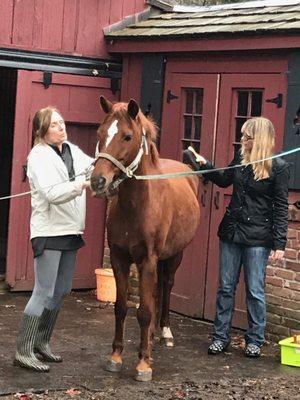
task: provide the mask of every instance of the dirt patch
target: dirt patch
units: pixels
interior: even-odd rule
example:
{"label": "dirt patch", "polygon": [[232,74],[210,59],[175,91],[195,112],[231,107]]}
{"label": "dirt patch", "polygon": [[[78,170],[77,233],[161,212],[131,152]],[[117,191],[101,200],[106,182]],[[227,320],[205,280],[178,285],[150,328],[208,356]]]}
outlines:
{"label": "dirt patch", "polygon": [[145,388],[143,384],[138,386],[134,384],[130,385],[125,385],[124,388],[113,388],[109,387],[104,390],[89,390],[85,388],[73,388],[63,391],[53,391],[41,393],[19,393],[14,395],[4,396],[0,397],[1,400],[61,400],[79,399],[90,400],[110,400],[114,399],[121,400],[139,400],[143,399],[152,400],[176,400],[180,399],[191,400],[274,400],[296,400],[300,399],[299,386],[293,379],[264,379],[260,380],[252,379],[239,379],[235,380],[223,379],[216,381],[210,381],[199,383],[189,380],[184,381],[180,384],[167,383],[147,384]]}
{"label": "dirt patch", "polygon": [[49,374],[41,374],[15,367],[12,364],[18,327],[28,295],[20,294],[10,294],[0,297],[0,393],[0,400],[72,400],[143,400],[175,400],[179,399],[194,400],[300,400],[300,368],[281,366],[279,350],[277,343],[270,343],[263,347],[260,359],[247,359],[243,353],[243,331],[233,330],[232,343],[226,353],[218,356],[209,356],[206,351],[211,339],[211,324],[174,314],[171,315],[171,325],[176,347],[170,349],[156,343],[153,349],[154,368],[153,381],[145,383],[140,383],[133,380],[137,360],[137,349],[139,345],[139,329],[134,308],[129,310],[126,323],[124,359],[123,371],[116,374],[106,372],[104,368],[107,358],[110,353],[114,327],[114,314],[112,305],[97,302],[93,293],[73,293],[65,302],[59,317],[52,343],[53,350],[62,355],[65,362],[58,364],[52,364]]}

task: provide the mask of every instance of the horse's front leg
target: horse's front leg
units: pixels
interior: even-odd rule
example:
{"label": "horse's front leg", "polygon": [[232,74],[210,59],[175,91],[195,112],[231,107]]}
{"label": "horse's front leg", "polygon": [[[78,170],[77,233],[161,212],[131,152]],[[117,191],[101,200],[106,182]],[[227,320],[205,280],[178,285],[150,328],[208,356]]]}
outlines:
{"label": "horse's front leg", "polygon": [[122,354],[124,346],[123,342],[124,334],[124,323],[127,312],[127,301],[128,283],[128,279],[131,261],[127,255],[122,253],[116,249],[113,249],[110,256],[116,282],[117,293],[115,307],[115,334],[112,347],[113,351],[107,364],[106,369],[111,372],[117,372],[121,370],[122,366]]}
{"label": "horse's front leg", "polygon": [[137,372],[135,379],[139,381],[149,381],[152,379],[151,356],[151,351],[155,328],[157,284],[157,272],[156,268],[157,264],[157,257],[153,257],[138,265],[139,273],[139,284],[140,306],[137,312],[137,316],[140,327],[141,339],[140,344],[139,359],[140,359],[136,368]]}

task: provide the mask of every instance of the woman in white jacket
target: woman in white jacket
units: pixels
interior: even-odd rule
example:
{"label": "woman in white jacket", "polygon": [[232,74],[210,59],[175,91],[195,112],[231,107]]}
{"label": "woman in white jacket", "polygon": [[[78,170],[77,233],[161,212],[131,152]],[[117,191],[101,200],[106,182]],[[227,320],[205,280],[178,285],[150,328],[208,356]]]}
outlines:
{"label": "woman in white jacket", "polygon": [[61,362],[62,358],[51,351],[49,343],[61,304],[65,295],[70,292],[75,265],[77,250],[85,244],[82,237],[85,225],[86,194],[85,190],[89,185],[84,174],[76,176],[89,168],[93,160],[85,154],[76,146],[67,141],[67,134],[64,120],[58,110],[52,107],[48,107],[38,111],[34,116],[33,125],[33,133],[35,137],[35,144],[28,157],[27,174],[32,192],[31,199],[32,211],[30,224],[31,238],[34,256],[35,284],[31,297],[25,308],[17,342],[17,348],[14,363],[23,367],[43,372],[49,371],[49,366],[40,359],[55,362]]}

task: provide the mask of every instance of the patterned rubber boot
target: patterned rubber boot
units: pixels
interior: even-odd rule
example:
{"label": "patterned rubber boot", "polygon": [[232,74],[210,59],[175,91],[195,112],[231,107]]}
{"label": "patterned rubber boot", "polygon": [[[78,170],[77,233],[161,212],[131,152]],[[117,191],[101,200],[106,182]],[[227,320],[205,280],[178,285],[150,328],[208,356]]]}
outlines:
{"label": "patterned rubber boot", "polygon": [[35,356],[34,351],[34,345],[41,317],[33,316],[24,313],[23,318],[19,332],[17,342],[17,349],[15,355],[14,364],[22,367],[40,372],[49,372],[49,366],[43,363]]}
{"label": "patterned rubber boot", "polygon": [[40,355],[41,355],[44,360],[51,362],[62,362],[62,357],[59,355],[53,353],[51,349],[49,344],[50,340],[57,318],[59,311],[59,309],[52,310],[45,308],[42,314],[34,347],[34,351]]}

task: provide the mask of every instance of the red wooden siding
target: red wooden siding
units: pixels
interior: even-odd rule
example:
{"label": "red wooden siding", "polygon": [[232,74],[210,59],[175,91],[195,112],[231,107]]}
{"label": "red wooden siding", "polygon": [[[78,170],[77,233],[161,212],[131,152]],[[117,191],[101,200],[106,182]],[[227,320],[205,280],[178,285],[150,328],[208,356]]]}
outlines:
{"label": "red wooden siding", "polygon": [[63,53],[105,58],[109,58],[106,47],[102,29],[121,20],[125,17],[143,11],[147,5],[145,0],[20,0],[1,0],[0,21],[0,47],[15,47],[25,49]]}
{"label": "red wooden siding", "polygon": [[121,93],[121,101],[128,101],[132,98],[139,102],[140,101],[141,91],[142,64],[142,55],[125,55],[123,58],[123,67]]}

